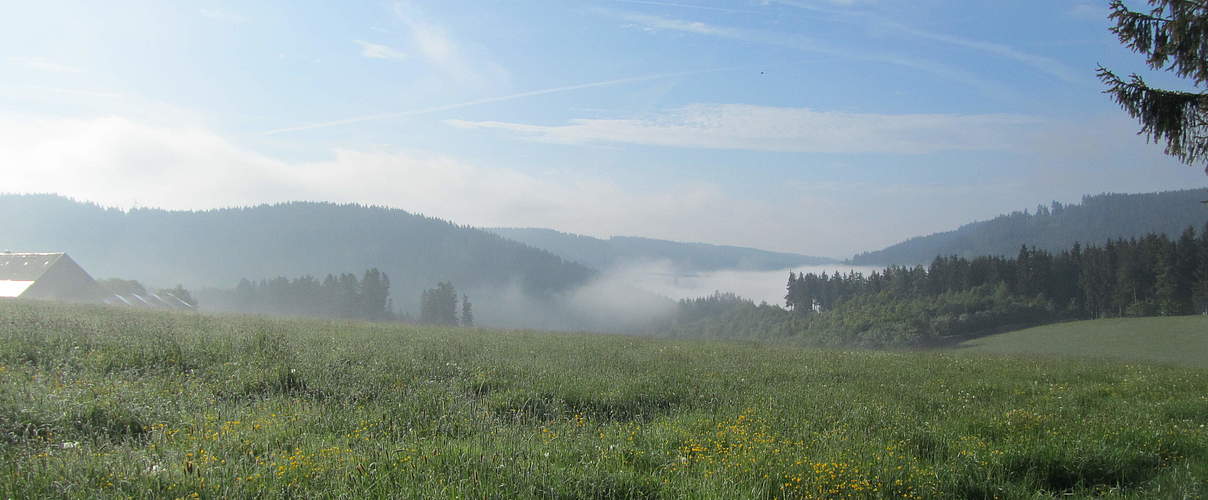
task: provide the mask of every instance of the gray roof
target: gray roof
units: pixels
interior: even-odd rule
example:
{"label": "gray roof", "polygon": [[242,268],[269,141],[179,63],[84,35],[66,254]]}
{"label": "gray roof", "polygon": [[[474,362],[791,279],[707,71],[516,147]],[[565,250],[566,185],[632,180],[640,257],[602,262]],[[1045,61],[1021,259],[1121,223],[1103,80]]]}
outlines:
{"label": "gray roof", "polygon": [[194,307],[176,296],[167,292],[155,293],[149,292],[145,294],[132,293],[122,294],[111,294],[102,302],[112,305],[122,305],[140,307],[176,309],[194,309]]}
{"label": "gray roof", "polygon": [[0,280],[19,281],[36,281],[60,259],[65,253],[6,253],[0,253]]}

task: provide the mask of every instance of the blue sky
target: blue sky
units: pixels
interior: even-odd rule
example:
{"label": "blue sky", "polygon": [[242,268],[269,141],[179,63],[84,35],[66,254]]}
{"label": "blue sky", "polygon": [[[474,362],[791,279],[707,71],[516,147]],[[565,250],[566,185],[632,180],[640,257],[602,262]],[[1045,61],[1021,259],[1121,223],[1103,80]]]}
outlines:
{"label": "blue sky", "polygon": [[[1208,181],[1201,169],[1179,165],[1135,133],[1138,127],[1104,96],[1094,74],[1097,62],[1124,73],[1145,69],[1107,30],[1105,2],[1085,0],[946,0],[524,1],[449,1],[434,2],[27,2],[8,5],[0,19],[0,192],[54,192],[107,205],[198,209],[301,199],[381,204],[479,226],[537,226],[599,236],[619,234],[748,246],[839,257],[1053,200],[1072,202],[1087,194],[1203,187]],[[1151,81],[1177,87],[1183,83],[1158,73]]]}

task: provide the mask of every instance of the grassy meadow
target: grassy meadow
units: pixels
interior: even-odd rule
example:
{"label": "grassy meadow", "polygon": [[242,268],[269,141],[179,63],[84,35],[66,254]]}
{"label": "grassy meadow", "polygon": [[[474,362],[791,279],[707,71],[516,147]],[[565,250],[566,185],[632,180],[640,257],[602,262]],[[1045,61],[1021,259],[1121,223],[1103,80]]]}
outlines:
{"label": "grassy meadow", "polygon": [[419,327],[406,325],[149,312],[0,300],[0,496],[17,498],[106,497],[691,498],[1031,498],[1035,497],[1196,498],[1208,495],[1208,370],[1115,362],[987,356],[959,353],[833,352],[763,344],[669,341],[617,336]]}
{"label": "grassy meadow", "polygon": [[969,340],[957,347],[971,352],[1017,355],[1040,355],[1110,359],[1151,362],[1208,369],[1208,316],[1177,316],[1171,317],[1118,318],[1053,324]]}

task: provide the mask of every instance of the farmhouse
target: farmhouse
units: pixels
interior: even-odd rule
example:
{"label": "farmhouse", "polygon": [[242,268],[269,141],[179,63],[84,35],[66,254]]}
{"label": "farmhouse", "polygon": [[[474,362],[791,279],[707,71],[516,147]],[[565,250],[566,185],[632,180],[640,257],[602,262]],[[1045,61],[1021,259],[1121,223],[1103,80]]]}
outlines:
{"label": "farmhouse", "polygon": [[109,295],[90,275],[65,253],[19,253],[5,252],[0,254],[0,298],[18,298],[83,302],[99,302],[105,300]]}

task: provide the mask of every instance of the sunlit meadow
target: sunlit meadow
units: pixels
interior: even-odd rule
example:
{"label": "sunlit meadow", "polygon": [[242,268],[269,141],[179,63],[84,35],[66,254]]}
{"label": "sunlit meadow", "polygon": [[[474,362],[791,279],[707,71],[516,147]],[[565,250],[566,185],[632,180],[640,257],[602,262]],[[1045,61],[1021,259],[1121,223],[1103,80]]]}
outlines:
{"label": "sunlit meadow", "polygon": [[0,495],[7,497],[212,497],[807,498],[1013,498],[1045,496],[1144,498],[1196,498],[1208,491],[1208,371],[1141,364],[993,357],[946,353],[830,352],[778,345],[664,341],[618,336],[418,327],[406,325],[149,312],[0,300]]}

